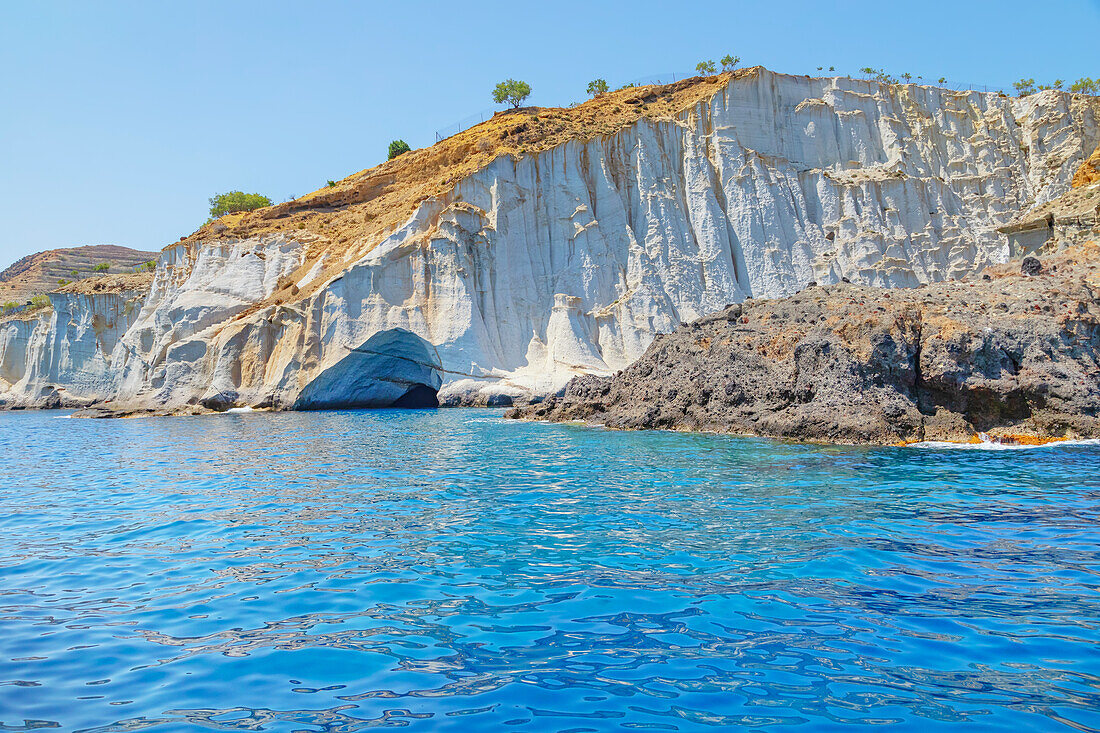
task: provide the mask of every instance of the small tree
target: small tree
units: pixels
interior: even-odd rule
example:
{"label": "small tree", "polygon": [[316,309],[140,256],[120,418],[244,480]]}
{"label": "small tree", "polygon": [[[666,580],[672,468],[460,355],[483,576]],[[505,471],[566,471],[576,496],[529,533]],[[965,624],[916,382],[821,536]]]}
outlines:
{"label": "small tree", "polygon": [[937,83],[942,84],[946,84],[947,80],[946,77],[940,77],[938,78]]}
{"label": "small tree", "polygon": [[112,264],[104,262],[97,264],[92,268],[93,272],[105,272],[109,270]]}
{"label": "small tree", "polygon": [[835,68],[834,66],[830,66],[828,70],[831,72],[835,72]]}
{"label": "small tree", "polygon": [[1086,77],[1082,77],[1074,82],[1070,87],[1069,91],[1077,94],[1096,95],[1100,94],[1100,79],[1093,79]]}
{"label": "small tree", "polygon": [[912,79],[913,78],[911,74],[907,72],[902,74],[900,78],[904,79],[908,84]]}
{"label": "small tree", "polygon": [[607,93],[609,89],[607,82],[603,78],[599,78],[589,82],[586,90],[589,95],[598,96]]}
{"label": "small tree", "polygon": [[211,218],[217,218],[227,214],[254,210],[273,205],[268,197],[254,193],[244,193],[240,191],[232,191],[227,193],[219,194],[209,199],[210,207],[209,213]]}
{"label": "small tree", "polygon": [[1025,79],[1021,78],[1012,85],[1018,97],[1023,97],[1035,93],[1035,81],[1033,78]]}
{"label": "small tree", "polygon": [[602,77],[589,82],[586,89],[586,93],[592,96],[598,96],[607,92],[609,89],[607,82]]}
{"label": "small tree", "polygon": [[696,66],[696,71],[704,75],[709,74],[713,74],[717,72],[717,68],[713,60],[705,60],[700,62]]}
{"label": "small tree", "polygon": [[391,160],[411,150],[410,146],[403,140],[396,139],[389,144],[387,160]]}
{"label": "small tree", "polygon": [[[725,71],[734,70],[740,62],[740,57],[728,54],[720,60],[723,70]],[[819,71],[822,67],[818,67]]]}
{"label": "small tree", "polygon": [[492,95],[494,102],[499,104],[508,103],[514,108],[518,108],[531,93],[531,86],[525,82],[512,79],[508,79],[495,85]]}

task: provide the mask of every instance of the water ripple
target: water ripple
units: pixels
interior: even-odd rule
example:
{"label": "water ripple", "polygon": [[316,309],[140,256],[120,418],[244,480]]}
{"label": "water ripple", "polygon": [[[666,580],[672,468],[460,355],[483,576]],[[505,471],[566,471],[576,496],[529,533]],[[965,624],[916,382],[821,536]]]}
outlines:
{"label": "water ripple", "polygon": [[815,730],[874,725],[925,731],[952,727],[1100,730],[1100,445],[1081,445],[1026,451],[814,447],[751,439],[663,433],[629,433],[503,421],[492,410],[250,414],[166,420],[55,422],[51,413],[0,414],[0,730],[88,730],[356,731],[370,729],[583,731],[793,727]]}

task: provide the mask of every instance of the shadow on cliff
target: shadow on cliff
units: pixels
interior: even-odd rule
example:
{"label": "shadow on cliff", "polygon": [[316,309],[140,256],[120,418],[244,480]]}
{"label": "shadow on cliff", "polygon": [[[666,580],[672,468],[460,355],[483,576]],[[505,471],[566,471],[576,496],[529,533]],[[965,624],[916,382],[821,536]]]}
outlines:
{"label": "shadow on cliff", "polygon": [[376,333],[359,346],[352,349],[345,357],[322,372],[303,389],[292,409],[311,410],[353,408],[438,408],[437,392],[443,382],[439,357],[433,346],[422,338],[404,329],[392,329]]}

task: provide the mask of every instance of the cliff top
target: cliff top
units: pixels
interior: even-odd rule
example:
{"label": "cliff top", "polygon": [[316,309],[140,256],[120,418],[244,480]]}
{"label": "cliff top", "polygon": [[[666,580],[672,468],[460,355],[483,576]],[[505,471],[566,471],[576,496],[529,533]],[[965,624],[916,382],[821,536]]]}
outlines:
{"label": "cliff top", "polygon": [[181,241],[194,242],[213,239],[244,238],[289,231],[312,244],[306,259],[311,262],[324,252],[337,252],[354,261],[378,244],[386,234],[407,221],[422,201],[447,193],[460,181],[501,157],[536,154],[572,140],[584,140],[615,133],[643,118],[669,119],[711,96],[734,79],[759,73],[759,67],[688,79],[673,84],[630,87],[602,94],[574,107],[528,107],[497,112],[491,119],[462,131],[431,146],[409,152],[296,199],[252,212],[227,215],[207,224]]}
{"label": "cliff top", "polygon": [[[673,120],[724,90],[731,82],[755,79],[768,72],[760,66],[709,76],[692,77],[670,85],[653,85],[625,88],[600,95],[572,108],[529,107],[498,112],[492,118],[426,148],[411,151],[293,200],[253,211],[222,216],[180,241],[186,246],[205,241],[249,239],[281,233],[306,245],[302,266],[282,279],[285,284],[264,301],[241,313],[240,318],[266,305],[300,300],[349,265],[359,260],[411,217],[424,201],[444,199],[460,182],[505,156],[535,155],[567,143],[616,134],[643,119]],[[854,85],[867,85],[867,91],[916,85],[852,79]],[[301,290],[294,284],[310,273],[310,283]],[[325,257],[324,271],[318,272],[312,268]],[[947,93],[963,97],[973,92],[962,90]],[[776,74],[785,78],[811,78]]]}
{"label": "cliff top", "polygon": [[56,288],[56,292],[66,294],[86,294],[107,293],[146,292],[150,288],[154,277],[151,271],[136,272],[87,278],[69,283],[63,286]]}
{"label": "cliff top", "polygon": [[77,280],[103,277],[93,268],[111,265],[104,272],[108,275],[121,272],[130,272],[134,268],[157,257],[157,253],[137,250],[115,245],[89,245],[78,247],[48,250],[32,254],[22,258],[0,273],[0,303],[24,304],[35,295],[56,290],[62,280]]}

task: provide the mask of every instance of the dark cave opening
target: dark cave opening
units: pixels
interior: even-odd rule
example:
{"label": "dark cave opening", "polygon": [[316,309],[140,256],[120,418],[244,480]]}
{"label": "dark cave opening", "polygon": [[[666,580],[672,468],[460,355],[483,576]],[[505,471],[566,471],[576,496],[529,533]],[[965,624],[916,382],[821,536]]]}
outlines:
{"label": "dark cave opening", "polygon": [[394,408],[415,409],[427,409],[438,408],[439,404],[436,390],[425,384],[417,384],[412,387],[388,407]]}

